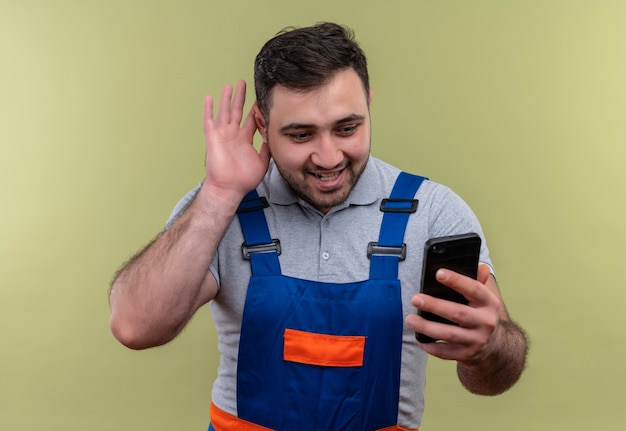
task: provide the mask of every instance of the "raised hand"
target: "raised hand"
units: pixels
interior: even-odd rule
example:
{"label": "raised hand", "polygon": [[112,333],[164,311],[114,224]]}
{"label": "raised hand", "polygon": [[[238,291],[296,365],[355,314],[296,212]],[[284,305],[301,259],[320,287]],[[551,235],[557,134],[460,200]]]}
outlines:
{"label": "raised hand", "polygon": [[227,83],[223,88],[216,115],[214,117],[213,96],[208,94],[205,99],[204,112],[204,128],[206,143],[206,156],[205,160],[206,172],[205,187],[210,187],[213,193],[233,193],[240,197],[257,186],[261,181],[267,170],[270,157],[269,149],[265,143],[258,152],[253,145],[253,138],[257,128],[252,109],[241,124],[245,100],[246,82],[239,80],[233,95],[233,87]]}

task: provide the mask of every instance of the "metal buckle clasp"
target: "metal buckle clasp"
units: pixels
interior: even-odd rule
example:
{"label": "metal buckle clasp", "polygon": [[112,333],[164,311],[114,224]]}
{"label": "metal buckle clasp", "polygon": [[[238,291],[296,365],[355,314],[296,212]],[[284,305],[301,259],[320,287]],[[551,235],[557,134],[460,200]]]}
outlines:
{"label": "metal buckle clasp", "polygon": [[371,258],[372,255],[391,256],[397,256],[401,262],[406,259],[407,248],[405,243],[402,244],[402,246],[381,246],[376,242],[368,242],[367,257]]}
{"label": "metal buckle clasp", "polygon": [[250,260],[250,254],[255,253],[262,253],[277,252],[279,256],[281,253],[281,247],[279,239],[272,239],[272,243],[261,244],[249,246],[244,242],[242,245],[242,252],[244,260]]}

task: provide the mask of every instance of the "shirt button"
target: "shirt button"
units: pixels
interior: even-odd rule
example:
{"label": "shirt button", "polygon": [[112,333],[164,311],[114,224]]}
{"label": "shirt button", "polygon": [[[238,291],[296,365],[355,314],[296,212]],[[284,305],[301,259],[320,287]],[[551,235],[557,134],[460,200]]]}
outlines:
{"label": "shirt button", "polygon": [[324,260],[328,260],[330,256],[328,252],[324,252],[323,251],[322,256]]}

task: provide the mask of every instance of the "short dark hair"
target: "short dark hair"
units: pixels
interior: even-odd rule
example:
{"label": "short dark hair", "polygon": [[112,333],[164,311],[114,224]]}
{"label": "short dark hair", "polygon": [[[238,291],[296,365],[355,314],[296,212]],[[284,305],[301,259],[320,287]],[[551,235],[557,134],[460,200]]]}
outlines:
{"label": "short dark hair", "polygon": [[265,44],[255,59],[254,70],[255,89],[258,107],[268,122],[272,90],[277,84],[289,89],[306,92],[324,85],[339,71],[351,68],[355,71],[361,80],[365,91],[365,97],[369,97],[369,80],[366,57],[354,37],[354,33],[350,28],[333,23],[325,22],[309,27],[284,29]]}

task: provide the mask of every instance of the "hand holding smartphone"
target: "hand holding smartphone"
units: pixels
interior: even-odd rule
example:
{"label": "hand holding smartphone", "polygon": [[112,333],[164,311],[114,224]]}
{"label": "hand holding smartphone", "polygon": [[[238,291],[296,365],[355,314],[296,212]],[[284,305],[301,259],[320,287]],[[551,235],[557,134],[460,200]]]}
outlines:
{"label": "hand holding smartphone", "polygon": [[[477,234],[473,233],[463,234],[429,239],[425,245],[422,278],[421,293],[427,294],[431,296],[467,305],[467,300],[464,296],[452,289],[438,282],[435,275],[438,270],[442,268],[451,270],[466,276],[476,279],[480,252],[481,240]],[[455,323],[435,314],[418,310],[418,314],[428,320],[455,325]],[[428,343],[438,341],[422,334],[416,333],[417,340],[422,343]]]}

